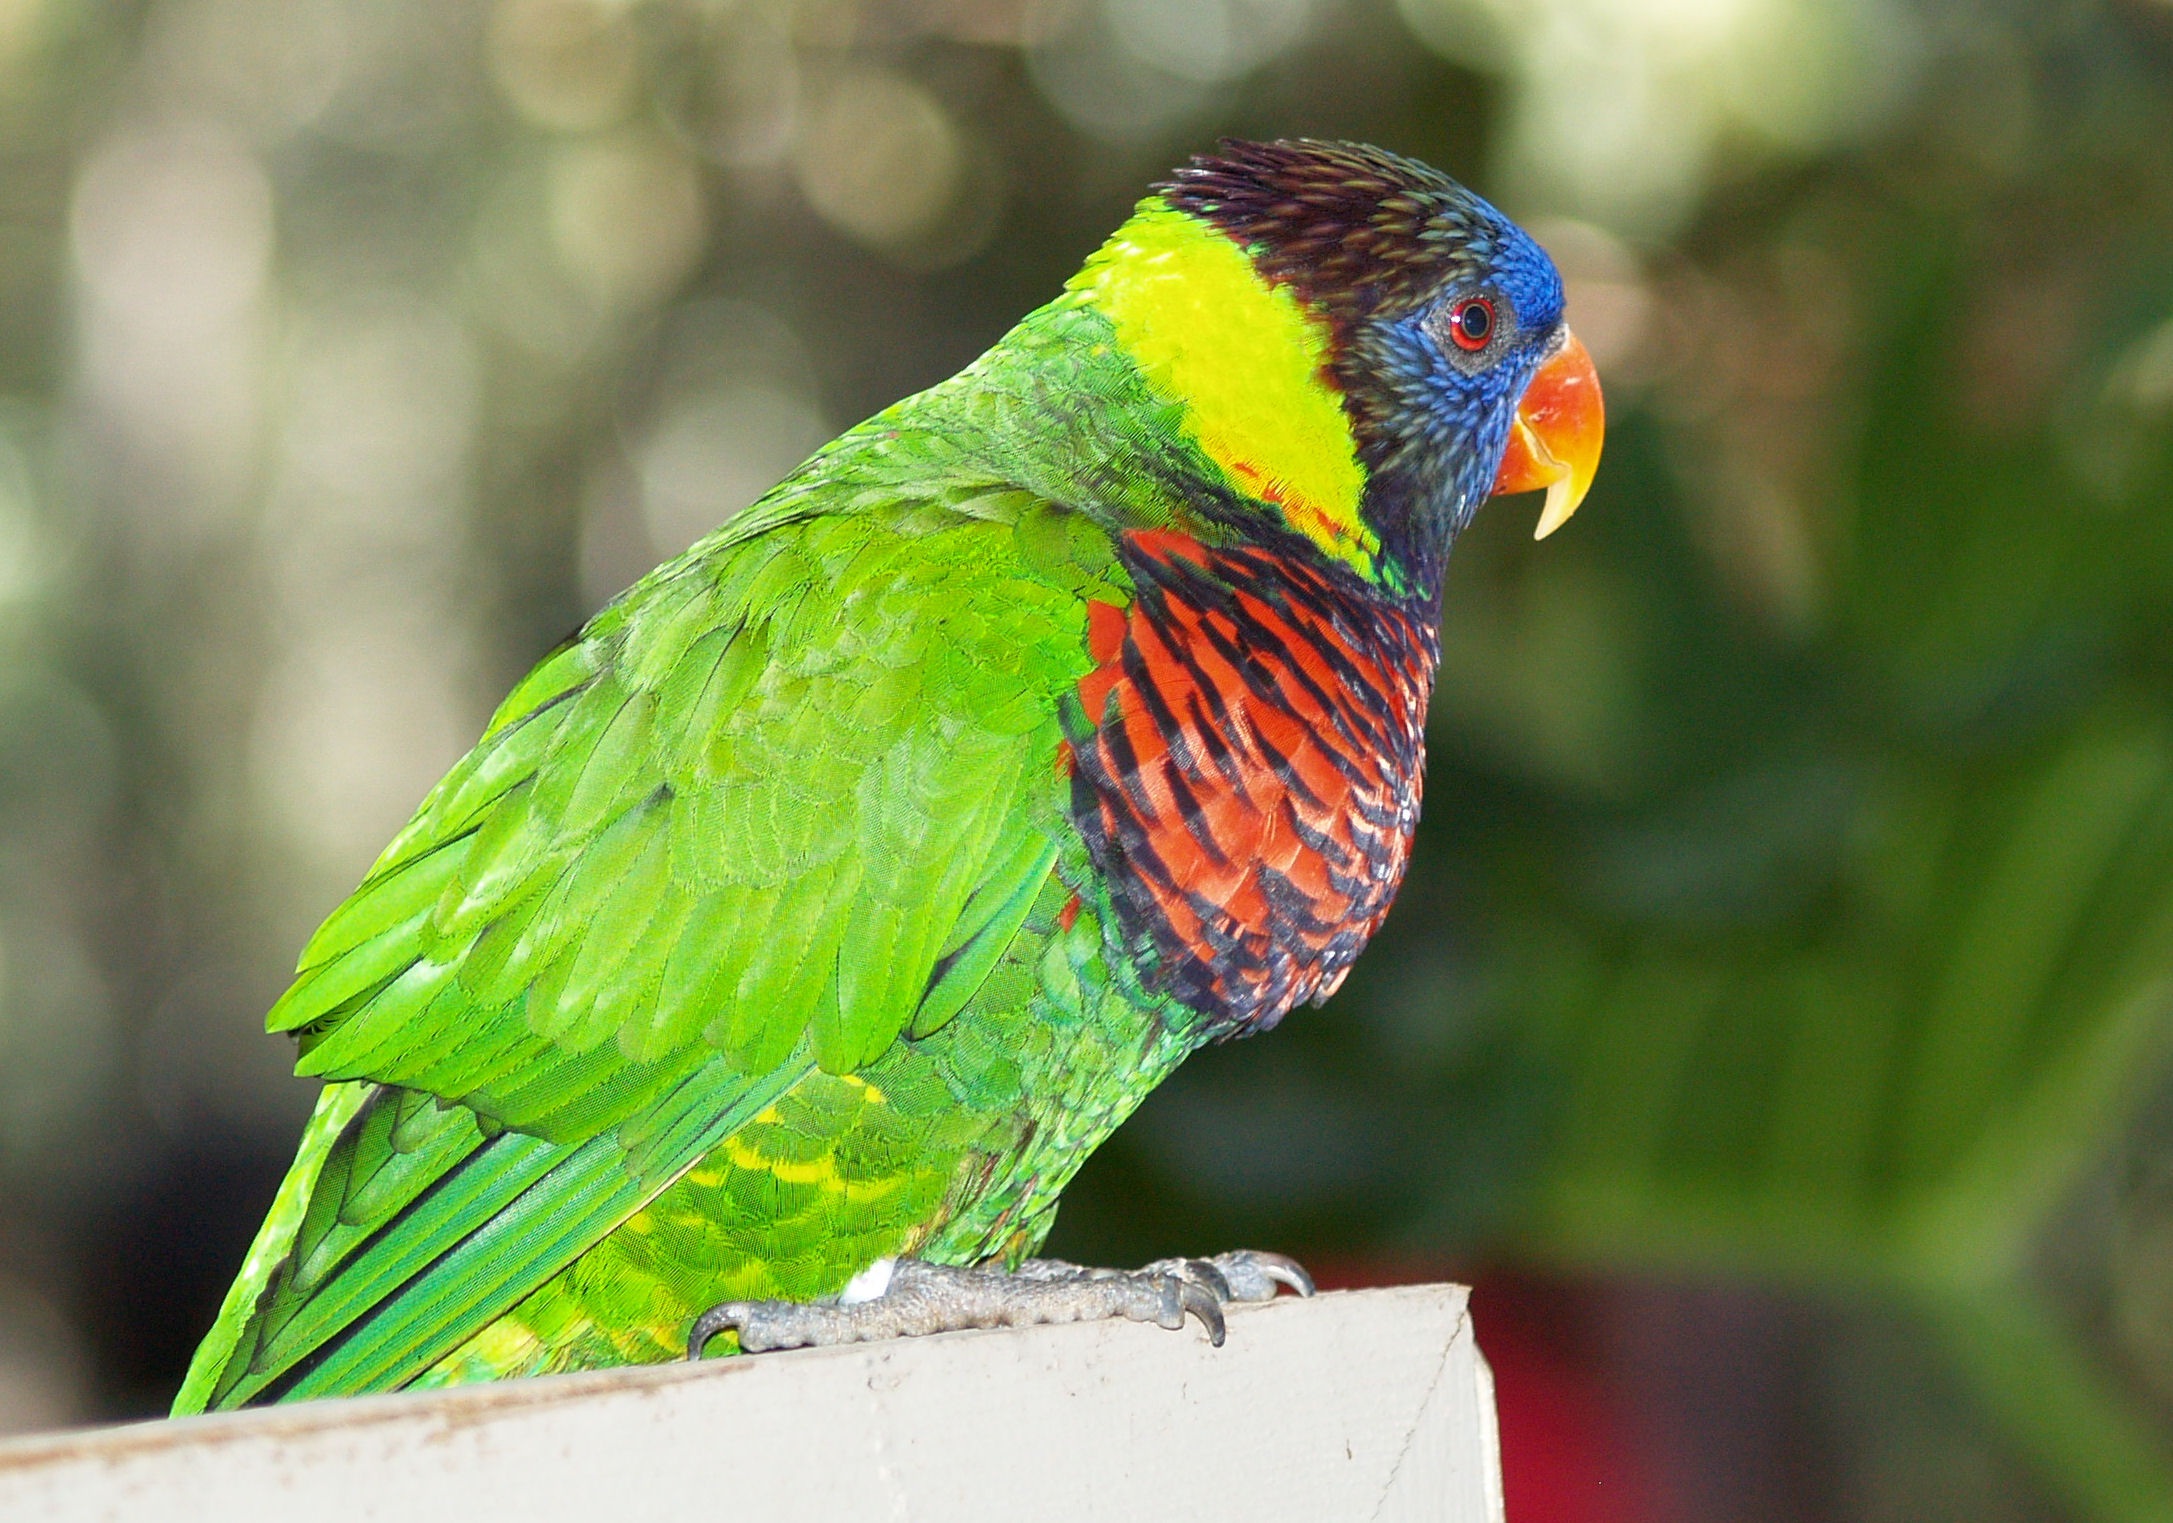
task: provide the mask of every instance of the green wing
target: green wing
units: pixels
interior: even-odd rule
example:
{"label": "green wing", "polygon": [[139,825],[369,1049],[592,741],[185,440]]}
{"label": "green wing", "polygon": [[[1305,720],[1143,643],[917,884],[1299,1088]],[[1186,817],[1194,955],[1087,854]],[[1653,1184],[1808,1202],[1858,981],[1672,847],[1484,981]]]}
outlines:
{"label": "green wing", "polygon": [[1085,669],[1083,595],[1109,596],[1107,540],[1083,520],[1014,491],[987,487],[914,502],[864,492],[824,514],[788,494],[653,574],[531,673],[303,953],[297,979],[267,1021],[301,1038],[300,1072],[334,1082],[221,1320],[199,1355],[175,1410],[396,1386],[412,1378],[624,1220],[813,1066],[846,1073],[955,1013],[1010,939],[1056,859],[1058,703]]}

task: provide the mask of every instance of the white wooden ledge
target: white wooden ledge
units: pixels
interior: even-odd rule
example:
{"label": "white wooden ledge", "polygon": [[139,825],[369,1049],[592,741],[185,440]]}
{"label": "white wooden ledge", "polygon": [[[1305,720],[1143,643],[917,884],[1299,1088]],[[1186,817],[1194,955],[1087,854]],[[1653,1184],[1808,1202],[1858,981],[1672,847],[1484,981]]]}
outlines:
{"label": "white wooden ledge", "polygon": [[1491,1379],[1473,1341],[1462,1287],[1429,1284],[1232,1309],[1226,1346],[1215,1351],[1193,1325],[1180,1335],[1131,1323],[1071,1324],[513,1382],[431,1394],[330,1402],[18,1440],[0,1446],[0,1518],[242,1523],[257,1519],[521,1519],[525,1523],[730,1519],[738,1523],[855,1523],[866,1519],[1213,1520],[1424,1520],[1428,1523],[1501,1523],[1502,1509]]}

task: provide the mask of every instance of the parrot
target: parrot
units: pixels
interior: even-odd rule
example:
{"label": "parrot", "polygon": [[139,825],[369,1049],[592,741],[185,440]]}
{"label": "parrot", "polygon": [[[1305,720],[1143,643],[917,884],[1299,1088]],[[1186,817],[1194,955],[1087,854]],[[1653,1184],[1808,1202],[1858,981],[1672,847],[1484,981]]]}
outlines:
{"label": "parrot", "polygon": [[1170,173],[1060,290],[960,372],[843,432],[766,494],[613,600],[530,671],[306,946],[265,1024],[296,1041],[296,1073],[323,1083],[291,1167],[174,1401],[174,1415],[695,1357],[971,1327],[1115,1316],[1221,1331],[1220,1305],[1310,1287],[1293,1261],[1244,1251],[1120,1272],[1037,1259],[1067,1182],[1148,1093],[1201,1045],[1259,1033],[1334,992],[1391,905],[1413,846],[1448,552],[1482,502],[1542,490],[1541,538],[1572,515],[1595,476],[1605,423],[1595,364],[1565,323],[1563,280],[1537,241],[1477,195],[1425,164],[1365,144],[1225,140]]}

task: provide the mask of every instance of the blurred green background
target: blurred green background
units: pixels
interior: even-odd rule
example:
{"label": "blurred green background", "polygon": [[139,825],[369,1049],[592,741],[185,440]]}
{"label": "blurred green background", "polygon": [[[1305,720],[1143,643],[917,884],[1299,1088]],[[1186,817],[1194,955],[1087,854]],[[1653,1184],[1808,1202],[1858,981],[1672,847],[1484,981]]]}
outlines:
{"label": "blurred green background", "polygon": [[627,581],[745,503],[835,430],[958,367],[1056,286],[1161,171],[1221,134],[1360,137],[1435,161],[1526,219],[1559,258],[1614,416],[1602,477],[1572,529],[1535,548],[1532,501],[1495,506],[1454,557],[1422,846],[1389,926],[1330,1009],[1194,1060],[1090,1166],[1068,1200],[1056,1248],[1114,1261],[1247,1242],[1304,1252],[1344,1279],[1475,1273],[1480,1329],[1504,1382],[1512,1521],[2173,1518],[2173,3],[2107,0],[0,0],[0,1430],[159,1410],[270,1195],[311,1097],[259,1023],[300,946],[528,662]]}

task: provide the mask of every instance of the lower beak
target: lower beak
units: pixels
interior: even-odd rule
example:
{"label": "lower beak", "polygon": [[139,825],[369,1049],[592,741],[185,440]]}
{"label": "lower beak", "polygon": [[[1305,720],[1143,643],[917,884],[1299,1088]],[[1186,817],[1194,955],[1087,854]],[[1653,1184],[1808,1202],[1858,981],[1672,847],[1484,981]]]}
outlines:
{"label": "lower beak", "polygon": [[1545,489],[1547,496],[1534,538],[1543,539],[1567,522],[1584,498],[1596,472],[1604,437],[1604,406],[1596,370],[1585,347],[1565,328],[1563,346],[1534,374],[1522,397],[1493,490],[1495,495]]}

